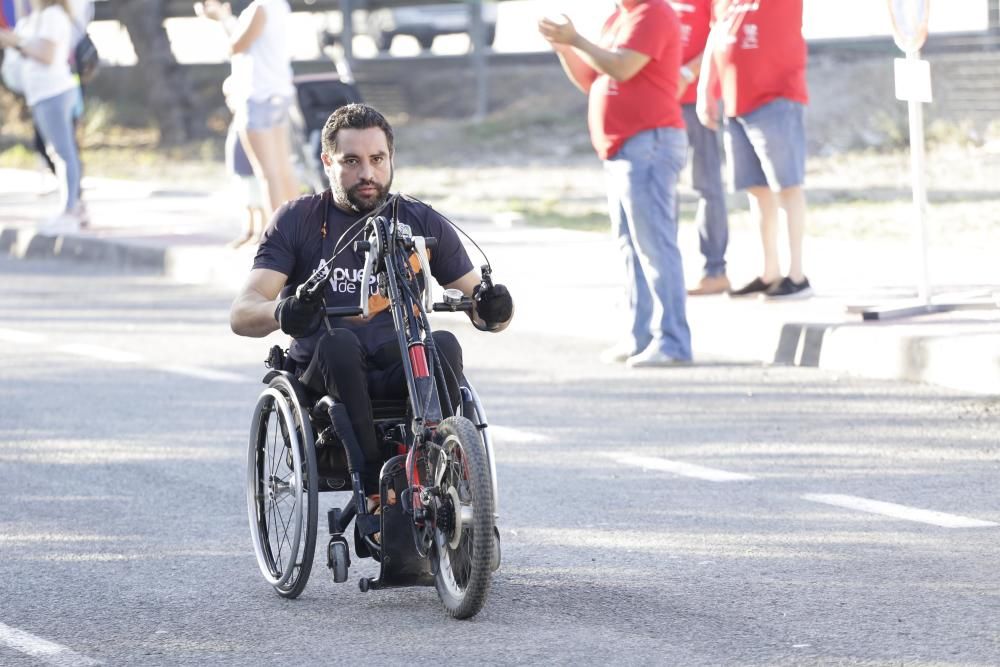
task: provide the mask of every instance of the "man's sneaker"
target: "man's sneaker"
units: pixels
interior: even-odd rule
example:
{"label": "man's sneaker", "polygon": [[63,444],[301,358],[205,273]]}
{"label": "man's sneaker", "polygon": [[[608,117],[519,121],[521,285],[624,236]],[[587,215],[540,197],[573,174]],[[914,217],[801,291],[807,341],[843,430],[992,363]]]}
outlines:
{"label": "man's sneaker", "polygon": [[607,364],[613,364],[622,363],[639,352],[631,343],[619,343],[601,352],[599,357],[601,362]]}
{"label": "man's sneaker", "polygon": [[81,228],[80,218],[76,214],[69,212],[65,212],[50,219],[38,226],[38,232],[45,235],[49,235],[74,234],[79,232]]}
{"label": "man's sneaker", "polygon": [[787,300],[802,299],[810,297],[813,291],[807,278],[804,276],[802,282],[798,283],[794,282],[790,277],[786,277],[777,283],[764,294],[765,300]]}
{"label": "man's sneaker", "polygon": [[730,297],[743,297],[759,295],[767,291],[780,283],[780,281],[776,281],[772,283],[765,282],[759,277],[757,277],[739,289],[729,292]]}
{"label": "man's sneaker", "polygon": [[628,358],[625,363],[628,368],[656,368],[690,364],[690,361],[680,360],[670,356],[655,347],[650,347],[642,352]]}
{"label": "man's sneaker", "polygon": [[715,295],[725,293],[731,291],[731,285],[729,280],[725,274],[715,276],[704,276],[696,287],[687,291],[688,296],[696,296]]}

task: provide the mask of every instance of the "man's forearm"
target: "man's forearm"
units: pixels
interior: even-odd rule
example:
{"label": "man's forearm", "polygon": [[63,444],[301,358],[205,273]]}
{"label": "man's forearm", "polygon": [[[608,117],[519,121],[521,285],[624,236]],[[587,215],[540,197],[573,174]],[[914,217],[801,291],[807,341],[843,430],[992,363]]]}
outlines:
{"label": "man's forearm", "polygon": [[697,92],[699,105],[718,102],[715,93],[719,75],[718,64],[714,56],[717,41],[725,37],[717,24],[712,29],[707,37],[705,47],[700,57],[698,74],[699,78]]}
{"label": "man's forearm", "polygon": [[704,51],[682,65],[689,69],[695,77],[699,77],[701,72],[703,61]]}
{"label": "man's forearm", "polygon": [[557,50],[557,54],[561,64],[567,76],[574,85],[585,94],[588,94],[591,86],[598,73],[583,61],[579,55],[570,47],[565,47]]}
{"label": "man's forearm", "polygon": [[635,62],[630,63],[623,53],[604,49],[585,38],[581,35],[577,35],[572,44],[574,50],[583,65],[596,73],[606,75],[618,81],[625,81],[634,76],[641,65],[637,68]]}
{"label": "man's forearm", "polygon": [[274,313],[277,306],[277,301],[267,299],[261,295],[242,295],[232,304],[230,321],[233,332],[239,335],[258,338],[264,337],[279,329]]}

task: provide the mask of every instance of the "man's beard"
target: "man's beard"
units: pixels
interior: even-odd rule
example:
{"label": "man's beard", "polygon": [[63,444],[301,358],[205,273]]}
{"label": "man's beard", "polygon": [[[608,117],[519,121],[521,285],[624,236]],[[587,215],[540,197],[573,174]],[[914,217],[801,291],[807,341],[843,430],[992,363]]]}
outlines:
{"label": "man's beard", "polygon": [[[386,200],[392,184],[392,175],[384,186],[376,181],[362,181],[345,190],[342,184],[338,181],[331,179],[335,201],[343,208],[349,209],[359,213],[367,213],[377,208]],[[358,194],[359,190],[364,187],[374,187],[377,192],[373,197],[365,198]]]}

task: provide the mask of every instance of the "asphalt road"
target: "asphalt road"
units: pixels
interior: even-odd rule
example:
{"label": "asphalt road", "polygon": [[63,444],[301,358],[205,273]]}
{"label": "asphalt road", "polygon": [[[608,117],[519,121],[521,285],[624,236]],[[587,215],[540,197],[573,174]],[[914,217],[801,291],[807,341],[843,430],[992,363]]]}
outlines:
{"label": "asphalt road", "polygon": [[[467,367],[488,409],[497,445],[504,561],[484,610],[471,622],[449,620],[431,588],[359,593],[357,577],[376,574],[373,562],[356,560],[348,583],[335,585],[320,555],[307,589],[298,601],[281,600],[260,577],[250,546],[243,491],[246,436],[269,341],[236,338],[228,331],[229,294],[145,277],[107,274],[56,263],[0,261],[0,579],[0,665],[114,665],[455,664],[1000,664],[1000,588],[996,563],[1000,536],[1000,402],[923,386],[859,380],[814,370],[704,361],[695,367],[640,372],[595,364],[599,342],[515,325],[502,335],[480,334],[456,321],[441,323],[461,334]],[[344,499],[324,494],[320,510]]]}

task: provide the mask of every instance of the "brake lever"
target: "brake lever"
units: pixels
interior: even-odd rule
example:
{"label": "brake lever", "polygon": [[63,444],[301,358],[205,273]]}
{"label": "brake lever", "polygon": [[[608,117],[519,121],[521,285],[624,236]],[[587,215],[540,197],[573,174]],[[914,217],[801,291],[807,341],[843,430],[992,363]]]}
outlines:
{"label": "brake lever", "polygon": [[492,278],[492,272],[489,264],[484,264],[481,268],[481,276],[482,276],[480,285],[482,290],[492,289],[494,285]]}
{"label": "brake lever", "polygon": [[[356,250],[361,249],[366,252],[364,265],[362,273],[362,280],[360,300],[360,305],[363,317],[367,319],[369,316],[369,290],[368,286],[377,260],[381,252],[378,232],[373,228],[366,242],[356,242],[355,247]],[[385,219],[381,216],[374,219],[374,224],[385,224]]]}
{"label": "brake lever", "polygon": [[[477,294],[487,290],[491,290],[494,286],[492,278],[492,272],[489,264],[485,264],[481,266],[481,276],[480,288],[477,292]],[[473,317],[472,322],[477,330],[489,332],[496,330],[496,327],[485,326],[480,326],[476,321]],[[478,316],[478,311],[471,311],[476,312],[476,316]]]}
{"label": "brake lever", "polygon": [[331,272],[328,264],[324,262],[321,266],[317,268],[309,278],[298,286],[295,293],[296,298],[303,302],[308,303],[313,302],[319,298],[323,287],[329,278]]}

